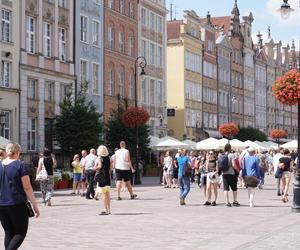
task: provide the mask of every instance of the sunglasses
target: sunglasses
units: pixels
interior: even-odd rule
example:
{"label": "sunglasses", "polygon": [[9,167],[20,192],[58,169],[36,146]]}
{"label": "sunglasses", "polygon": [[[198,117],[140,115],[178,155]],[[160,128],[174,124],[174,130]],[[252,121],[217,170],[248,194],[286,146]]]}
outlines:
{"label": "sunglasses", "polygon": [[214,155],[214,153],[212,152],[210,152],[209,155]]}

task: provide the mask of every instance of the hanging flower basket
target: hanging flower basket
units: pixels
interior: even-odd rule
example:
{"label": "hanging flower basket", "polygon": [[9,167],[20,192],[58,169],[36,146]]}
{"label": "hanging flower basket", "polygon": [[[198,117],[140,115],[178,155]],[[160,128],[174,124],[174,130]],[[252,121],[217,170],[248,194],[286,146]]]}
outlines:
{"label": "hanging flower basket", "polygon": [[282,138],[286,138],[287,136],[287,134],[285,130],[279,129],[273,129],[272,131],[271,129],[270,136],[271,138],[277,140]]}
{"label": "hanging flower basket", "polygon": [[300,103],[300,72],[294,69],[287,72],[287,73],[282,76],[277,78],[275,85],[272,88],[273,93],[276,98],[283,104],[291,106]]}
{"label": "hanging flower basket", "polygon": [[144,124],[148,121],[150,117],[148,112],[144,109],[139,107],[130,107],[132,108],[128,108],[124,113],[122,117],[122,121],[125,126],[132,128],[140,126]]}
{"label": "hanging flower basket", "polygon": [[219,126],[219,131],[220,133],[223,137],[228,138],[236,136],[239,132],[239,130],[238,126],[234,123],[225,123]]}

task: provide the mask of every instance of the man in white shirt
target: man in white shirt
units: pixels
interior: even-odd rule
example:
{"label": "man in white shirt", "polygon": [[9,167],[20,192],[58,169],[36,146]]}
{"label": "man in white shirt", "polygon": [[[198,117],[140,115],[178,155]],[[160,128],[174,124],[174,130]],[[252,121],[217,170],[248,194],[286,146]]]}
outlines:
{"label": "man in white shirt", "polygon": [[130,182],[131,176],[135,171],[132,165],[129,152],[126,148],[126,144],[123,140],[120,143],[120,149],[119,149],[115,152],[114,163],[114,167],[116,171],[117,187],[118,200],[123,200],[120,196],[121,188],[122,184],[122,180],[124,181],[128,190],[131,199],[134,199],[138,196],[135,194],[133,194],[132,187]]}
{"label": "man in white shirt", "polygon": [[91,149],[89,155],[86,156],[84,160],[84,166],[83,164],[84,172],[85,172],[88,184],[88,186],[86,194],[86,199],[93,199],[95,195],[94,184],[94,174],[95,176],[94,166],[97,158],[95,149]]}
{"label": "man in white shirt", "polygon": [[83,170],[85,163],[85,157],[87,156],[87,152],[86,150],[82,150],[81,153],[82,159],[81,157],[80,164],[82,168],[81,186],[82,190],[81,196],[84,197],[85,197],[86,185],[86,175],[84,169]]}
{"label": "man in white shirt", "polygon": [[[281,152],[283,150],[280,148],[281,149],[277,149],[276,148],[275,153],[273,157],[273,161],[274,173],[275,175],[279,164],[279,159],[284,156],[283,155]],[[280,196],[281,196],[281,190],[280,188],[281,178],[277,178],[277,195]]]}

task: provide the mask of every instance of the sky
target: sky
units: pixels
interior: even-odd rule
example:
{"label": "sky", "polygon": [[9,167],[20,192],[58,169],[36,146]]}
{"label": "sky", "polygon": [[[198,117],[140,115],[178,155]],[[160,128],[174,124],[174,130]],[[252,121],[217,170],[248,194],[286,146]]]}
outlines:
{"label": "sky", "polygon": [[[288,44],[291,45],[291,42],[294,38],[297,50],[299,49],[300,27],[300,1],[296,0],[289,0],[289,3],[294,10],[291,15],[287,20],[282,19],[279,11],[277,11],[280,7],[283,1],[281,0],[239,0],[237,1],[240,12],[240,20],[242,16],[250,11],[252,12],[254,19],[252,26],[252,36],[256,44],[257,39],[256,35],[259,31],[263,34],[263,38],[266,39],[267,35],[268,26],[270,26],[272,36],[275,42],[281,40],[284,45]],[[183,10],[195,10],[199,17],[205,17],[208,10],[212,16],[229,16],[234,5],[234,0],[166,0],[166,5],[170,14],[170,4],[173,3],[173,19],[176,11],[176,19],[181,19],[183,14]]]}

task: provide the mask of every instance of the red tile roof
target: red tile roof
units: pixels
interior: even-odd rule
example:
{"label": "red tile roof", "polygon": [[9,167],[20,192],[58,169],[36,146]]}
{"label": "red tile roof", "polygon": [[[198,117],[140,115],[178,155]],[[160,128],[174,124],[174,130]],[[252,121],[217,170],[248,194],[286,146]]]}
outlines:
{"label": "red tile roof", "polygon": [[180,25],[184,23],[183,22],[182,20],[177,20],[173,21],[168,21],[167,24],[167,37],[168,41],[170,39],[175,39],[180,37]]}
{"label": "red tile roof", "polygon": [[230,16],[223,16],[221,17],[213,17],[212,16],[211,21],[213,25],[218,27],[221,28],[224,24],[224,31],[227,32],[229,31],[231,18]]}

